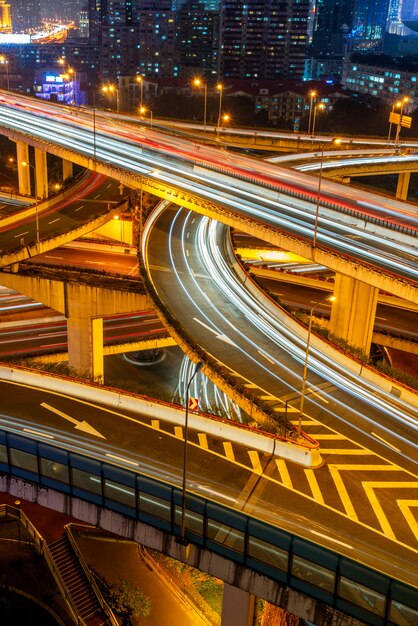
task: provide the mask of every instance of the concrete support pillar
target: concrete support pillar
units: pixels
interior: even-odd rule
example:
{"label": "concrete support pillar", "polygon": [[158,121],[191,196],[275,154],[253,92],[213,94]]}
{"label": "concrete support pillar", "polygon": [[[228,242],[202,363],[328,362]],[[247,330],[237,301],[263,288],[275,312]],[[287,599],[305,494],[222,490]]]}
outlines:
{"label": "concrete support pillar", "polygon": [[99,318],[79,317],[70,313],[67,320],[68,353],[69,359],[69,365],[82,372],[88,372],[96,379],[103,380],[104,371],[103,348],[103,319]]}
{"label": "concrete support pillar", "polygon": [[68,179],[73,177],[73,162],[66,159],[63,159],[62,163],[63,169],[63,179],[64,181]]}
{"label": "concrete support pillar", "polygon": [[35,193],[37,194],[38,198],[43,199],[48,197],[48,182],[47,159],[47,152],[39,148],[35,148],[35,165],[36,185],[36,189]]}
{"label": "concrete support pillar", "polygon": [[22,162],[29,162],[29,146],[22,142],[16,142],[17,157],[18,177],[18,181],[19,193],[23,195],[31,196],[30,171],[30,168],[22,166]]}
{"label": "concrete support pillar", "polygon": [[408,172],[400,172],[398,176],[398,180],[396,192],[396,198],[402,200],[407,200],[409,188],[410,178],[411,172],[407,171]]}
{"label": "concrete support pillar", "polygon": [[334,294],[336,298],[332,305],[330,320],[330,332],[346,341],[351,345],[360,348],[364,353],[369,354],[371,343],[375,317],[378,294],[378,289],[365,283],[344,275],[336,274]]}
{"label": "concrete support pillar", "polygon": [[221,626],[253,626],[255,615],[255,596],[252,595],[238,588],[225,583],[224,586],[221,622]]}

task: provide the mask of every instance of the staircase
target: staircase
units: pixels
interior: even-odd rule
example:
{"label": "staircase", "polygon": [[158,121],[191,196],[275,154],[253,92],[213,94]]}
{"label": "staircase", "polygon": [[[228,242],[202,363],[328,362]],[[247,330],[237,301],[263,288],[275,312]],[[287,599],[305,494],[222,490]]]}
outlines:
{"label": "staircase", "polygon": [[49,544],[48,548],[53,559],[73,605],[86,626],[98,626],[107,625],[110,623],[97,598],[91,587],[90,583],[72,548],[70,543],[66,536],[63,537]]}

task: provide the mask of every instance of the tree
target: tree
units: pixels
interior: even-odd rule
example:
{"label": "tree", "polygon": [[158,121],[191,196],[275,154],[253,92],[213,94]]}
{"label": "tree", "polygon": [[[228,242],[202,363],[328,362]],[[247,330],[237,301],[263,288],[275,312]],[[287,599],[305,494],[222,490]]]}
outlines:
{"label": "tree", "polygon": [[112,607],[122,618],[122,624],[129,626],[133,619],[148,618],[151,612],[151,604],[150,599],[137,588],[133,584],[131,580],[121,580],[110,588],[109,597],[110,603]]}

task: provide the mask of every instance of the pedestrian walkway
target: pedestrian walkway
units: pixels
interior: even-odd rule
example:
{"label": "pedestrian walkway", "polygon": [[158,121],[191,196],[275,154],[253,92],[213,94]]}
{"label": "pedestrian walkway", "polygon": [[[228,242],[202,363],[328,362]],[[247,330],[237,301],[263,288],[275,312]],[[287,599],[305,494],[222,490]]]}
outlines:
{"label": "pedestrian walkway", "polygon": [[[91,569],[108,585],[113,585],[122,580],[131,580],[151,601],[151,615],[146,622],[147,626],[161,626],[167,624],[171,626],[209,626],[208,622],[188,603],[176,587],[166,578],[157,573],[157,568],[152,567],[152,560],[142,558],[140,546],[134,542],[121,539],[109,533],[96,529],[94,534],[86,534],[74,533],[80,551]],[[80,525],[79,521],[67,515],[53,511],[40,505],[0,492],[0,503],[16,507],[23,511],[48,544],[65,536],[65,526],[69,524]],[[19,574],[20,588],[38,599],[44,598],[48,587],[54,590],[54,602],[53,611],[62,617],[62,624],[69,624],[66,618],[66,609],[60,614],[65,602],[57,596],[56,584],[42,559],[42,564],[50,578],[38,570],[33,576],[31,564],[28,560],[27,566]],[[13,568],[7,567],[7,561],[12,564],[14,559],[19,558],[19,541],[4,543],[0,540],[0,564],[2,572]]]}

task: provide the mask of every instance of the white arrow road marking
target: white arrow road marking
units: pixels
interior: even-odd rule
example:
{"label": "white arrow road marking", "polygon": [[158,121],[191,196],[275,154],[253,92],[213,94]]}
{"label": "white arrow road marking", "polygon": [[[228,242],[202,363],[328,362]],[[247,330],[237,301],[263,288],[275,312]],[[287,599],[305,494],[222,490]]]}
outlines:
{"label": "white arrow road marking", "polygon": [[193,318],[194,322],[195,321],[211,332],[219,339],[233,346],[237,345],[230,339],[227,336],[218,334],[218,332],[210,327],[200,320],[196,318]]}
{"label": "white arrow road marking", "polygon": [[51,406],[46,403],[41,403],[41,406],[51,411],[74,424],[75,424],[75,429],[77,429],[100,438],[106,439],[107,438],[100,433],[85,421],[79,421],[71,417],[57,409]]}

